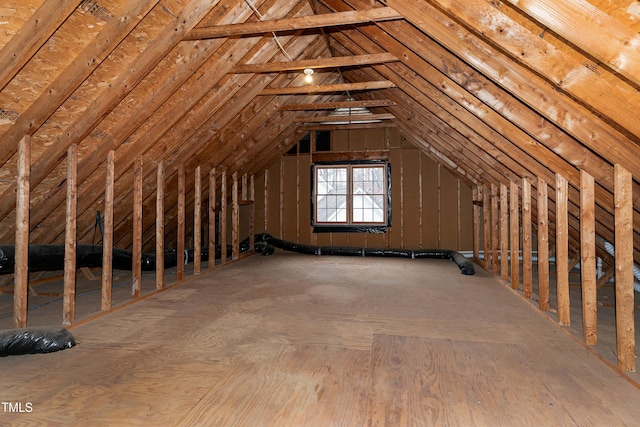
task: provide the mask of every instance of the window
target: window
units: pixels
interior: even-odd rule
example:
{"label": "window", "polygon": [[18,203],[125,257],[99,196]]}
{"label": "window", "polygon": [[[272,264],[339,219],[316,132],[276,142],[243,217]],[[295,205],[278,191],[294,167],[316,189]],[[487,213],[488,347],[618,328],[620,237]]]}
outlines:
{"label": "window", "polygon": [[313,169],[312,216],[312,223],[315,227],[313,231],[351,231],[384,232],[390,224],[389,181],[389,164],[384,162],[368,162],[353,164],[316,164]]}

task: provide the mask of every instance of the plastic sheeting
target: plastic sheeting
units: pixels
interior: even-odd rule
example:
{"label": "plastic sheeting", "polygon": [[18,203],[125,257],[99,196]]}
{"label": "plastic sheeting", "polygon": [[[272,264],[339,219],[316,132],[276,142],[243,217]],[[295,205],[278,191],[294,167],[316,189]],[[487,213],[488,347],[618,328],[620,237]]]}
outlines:
{"label": "plastic sheeting", "polygon": [[60,327],[32,327],[28,328],[5,330],[0,331],[0,357],[4,357],[12,355],[18,355],[42,353],[49,353],[58,351],[73,347],[77,344],[73,336],[67,329]]}
{"label": "plastic sheeting", "polygon": [[454,261],[458,265],[463,275],[474,275],[475,271],[473,263],[461,254],[453,250],[433,249],[423,249],[419,250],[401,249],[371,248],[313,246],[285,241],[274,237],[266,233],[256,234],[256,245],[260,242],[285,250],[306,254],[323,255],[358,256],[389,257],[396,257],[413,259],[418,258],[447,259]]}

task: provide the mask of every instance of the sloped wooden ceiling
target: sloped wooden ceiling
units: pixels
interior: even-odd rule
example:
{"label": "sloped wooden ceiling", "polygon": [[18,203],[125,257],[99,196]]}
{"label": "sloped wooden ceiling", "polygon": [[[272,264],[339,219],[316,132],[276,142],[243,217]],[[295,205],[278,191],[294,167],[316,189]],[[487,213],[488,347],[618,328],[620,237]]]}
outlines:
{"label": "sloped wooden ceiling", "polygon": [[[15,224],[16,151],[21,137],[31,134],[31,242],[39,243],[63,242],[66,158],[68,147],[77,144],[79,160],[78,240],[90,243],[94,237],[95,212],[103,210],[104,164],[108,151],[115,150],[116,178],[115,245],[126,248],[130,245],[132,166],[136,156],[143,156],[145,192],[145,239],[147,247],[153,236],[155,165],[165,162],[167,183],[175,182],[178,165],[183,165],[190,180],[196,167],[259,175],[311,127],[310,118],[327,112],[307,105],[343,101],[349,96],[360,101],[379,101],[371,112],[393,114],[392,123],[403,135],[471,186],[490,188],[529,177],[535,187],[539,176],[549,183],[552,199],[556,172],[569,180],[571,242],[578,248],[579,188],[581,169],[595,177],[597,234],[610,241],[614,240],[613,167],[618,163],[633,174],[635,260],[640,259],[640,114],[640,1],[466,0],[206,0],[114,0],[107,2],[84,0],[4,0],[0,10],[0,243],[12,243]],[[305,86],[300,69],[309,66],[316,68],[314,89],[279,89]],[[167,221],[176,215],[176,186],[167,185]]]}

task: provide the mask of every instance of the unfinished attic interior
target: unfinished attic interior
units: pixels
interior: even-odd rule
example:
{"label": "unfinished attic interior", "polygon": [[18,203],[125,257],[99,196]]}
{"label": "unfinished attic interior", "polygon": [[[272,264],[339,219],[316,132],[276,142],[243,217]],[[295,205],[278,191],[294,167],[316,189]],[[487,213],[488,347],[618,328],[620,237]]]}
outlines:
{"label": "unfinished attic interior", "polygon": [[[635,0],[101,0],[1,0],[0,5],[0,352],[3,371],[0,424],[134,425],[352,426],[452,425],[635,425],[640,417],[640,377],[636,372],[636,293],[640,291],[640,3]],[[63,352],[30,348],[29,338],[62,329],[73,336]],[[23,354],[10,353],[3,344],[20,335]]]}

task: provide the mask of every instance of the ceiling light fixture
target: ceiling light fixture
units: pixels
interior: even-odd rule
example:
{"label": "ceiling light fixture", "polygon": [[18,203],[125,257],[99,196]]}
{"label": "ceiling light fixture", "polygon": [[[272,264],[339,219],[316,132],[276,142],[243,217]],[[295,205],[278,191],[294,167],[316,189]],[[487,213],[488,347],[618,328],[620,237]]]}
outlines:
{"label": "ceiling light fixture", "polygon": [[304,71],[305,77],[304,79],[306,83],[311,83],[313,82],[313,78],[314,70],[310,68],[305,68]]}

